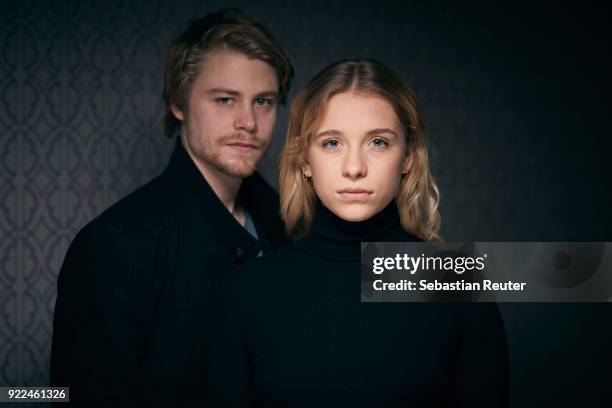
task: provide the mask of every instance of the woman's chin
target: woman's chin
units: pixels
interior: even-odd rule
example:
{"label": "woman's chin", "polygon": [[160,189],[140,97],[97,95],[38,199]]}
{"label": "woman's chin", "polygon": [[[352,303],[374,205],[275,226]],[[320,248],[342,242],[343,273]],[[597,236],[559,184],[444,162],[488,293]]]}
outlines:
{"label": "woman's chin", "polygon": [[338,207],[331,210],[335,215],[344,220],[350,222],[359,222],[367,220],[374,216],[378,211],[377,209],[371,208],[368,206],[360,205],[343,205]]}

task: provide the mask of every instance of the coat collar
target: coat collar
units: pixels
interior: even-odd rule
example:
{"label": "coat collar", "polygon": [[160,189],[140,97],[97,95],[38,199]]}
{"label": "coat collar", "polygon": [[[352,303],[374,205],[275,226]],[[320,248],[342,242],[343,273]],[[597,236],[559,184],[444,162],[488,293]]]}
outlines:
{"label": "coat collar", "polygon": [[173,154],[163,175],[180,196],[188,197],[197,208],[202,222],[214,235],[215,243],[223,249],[233,253],[239,248],[246,253],[247,257],[255,255],[261,250],[265,251],[278,247],[284,243],[283,228],[278,215],[278,196],[275,192],[263,179],[258,173],[244,179],[240,189],[238,199],[251,216],[259,237],[259,242],[255,239],[244,229],[227,209],[212,189],[182,145],[181,138],[178,137]]}

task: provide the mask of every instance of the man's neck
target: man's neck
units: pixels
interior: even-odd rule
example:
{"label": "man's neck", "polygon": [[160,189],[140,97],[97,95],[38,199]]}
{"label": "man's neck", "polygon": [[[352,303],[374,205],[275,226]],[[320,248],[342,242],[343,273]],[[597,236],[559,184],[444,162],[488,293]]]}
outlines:
{"label": "man's neck", "polygon": [[187,147],[183,145],[189,156],[198,169],[201,174],[225,207],[236,219],[244,227],[245,219],[244,211],[237,202],[237,198],[243,178],[231,176],[221,172],[205,163],[203,163],[195,157]]}

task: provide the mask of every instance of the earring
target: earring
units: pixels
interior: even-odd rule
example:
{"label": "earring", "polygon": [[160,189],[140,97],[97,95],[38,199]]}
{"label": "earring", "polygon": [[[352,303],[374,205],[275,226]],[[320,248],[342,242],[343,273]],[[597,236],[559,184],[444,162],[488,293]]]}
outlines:
{"label": "earring", "polygon": [[309,178],[311,176],[309,170],[304,168],[302,168],[302,175],[307,178]]}

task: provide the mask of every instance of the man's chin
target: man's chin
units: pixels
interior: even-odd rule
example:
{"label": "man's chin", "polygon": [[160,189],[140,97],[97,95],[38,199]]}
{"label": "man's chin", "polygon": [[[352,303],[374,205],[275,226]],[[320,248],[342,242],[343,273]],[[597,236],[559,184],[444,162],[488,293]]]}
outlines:
{"label": "man's chin", "polygon": [[259,162],[255,163],[227,163],[220,166],[220,170],[227,175],[233,177],[238,177],[243,178],[248,177],[255,173],[257,169]]}

